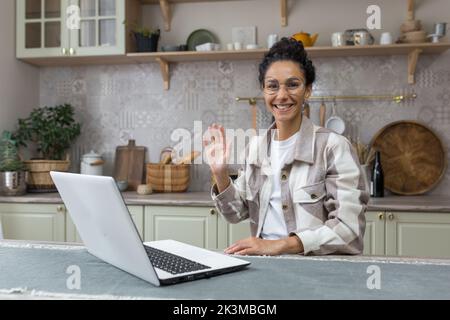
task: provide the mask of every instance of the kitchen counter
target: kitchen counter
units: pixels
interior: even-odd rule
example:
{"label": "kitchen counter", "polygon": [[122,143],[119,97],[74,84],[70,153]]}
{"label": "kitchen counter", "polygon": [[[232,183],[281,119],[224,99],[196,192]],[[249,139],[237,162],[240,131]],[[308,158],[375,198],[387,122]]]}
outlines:
{"label": "kitchen counter", "polygon": [[[353,299],[450,299],[450,288],[447,283],[450,278],[450,260],[351,256],[306,257],[297,255],[290,255],[275,257],[241,257],[251,262],[250,266],[244,270],[206,279],[182,283],[172,286],[156,287],[108,264],[89,254],[83,246],[76,246],[22,242],[0,241],[0,298],[5,299],[184,299],[242,300]],[[81,286],[79,290],[67,288],[68,279],[71,273],[66,273],[69,267],[77,266],[81,272]],[[380,275],[379,282],[375,281],[376,274]]]}
{"label": "kitchen counter", "polygon": [[[371,198],[368,207],[368,211],[405,211],[428,212],[441,212],[450,213],[450,197],[438,196],[425,196],[388,196],[384,198]],[[215,205],[208,192],[169,193],[157,193],[145,196],[141,196],[134,192],[124,192],[123,196],[127,205],[154,205],[177,206],[189,206],[211,207]],[[16,197],[0,197],[0,203],[31,203],[62,204],[62,201],[58,193],[49,193],[45,194],[28,194],[24,196]]]}

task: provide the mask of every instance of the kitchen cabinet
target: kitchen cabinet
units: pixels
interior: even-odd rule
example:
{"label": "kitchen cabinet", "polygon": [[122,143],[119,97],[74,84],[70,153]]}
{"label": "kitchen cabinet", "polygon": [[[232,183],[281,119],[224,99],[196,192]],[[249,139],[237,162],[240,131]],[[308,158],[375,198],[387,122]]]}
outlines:
{"label": "kitchen cabinet", "polygon": [[[144,239],[144,206],[128,206],[128,209],[135,225],[142,239]],[[78,243],[82,243],[81,237],[80,237],[72,220],[69,214],[67,215],[66,234],[67,234],[66,239],[67,242]]]}
{"label": "kitchen cabinet", "polygon": [[65,231],[66,211],[64,206],[52,204],[18,204],[0,203],[0,220],[2,221],[4,238],[12,240],[29,240],[40,241],[65,242]]}
{"label": "kitchen cabinet", "polygon": [[215,208],[201,207],[187,207],[147,206],[145,209],[145,226],[146,234],[145,241],[172,239],[205,248],[222,250],[234,243],[238,240],[246,238],[251,236],[249,222],[245,221],[238,224],[228,224]]}
{"label": "kitchen cabinet", "polygon": [[450,215],[446,213],[412,212],[366,212],[367,225],[364,240],[364,255],[370,255],[407,256],[412,257],[450,258]]}
{"label": "kitchen cabinet", "polygon": [[217,249],[217,237],[218,215],[215,209],[204,207],[190,207],[150,206],[145,206],[145,241],[153,241],[158,240],[171,239],[197,246],[210,249]]}
{"label": "kitchen cabinet", "polygon": [[16,54],[18,58],[34,58],[98,56],[119,55],[125,55],[126,47],[131,48],[131,41],[127,31],[130,27],[125,25],[123,21],[138,21],[135,5],[136,0],[16,0]]}

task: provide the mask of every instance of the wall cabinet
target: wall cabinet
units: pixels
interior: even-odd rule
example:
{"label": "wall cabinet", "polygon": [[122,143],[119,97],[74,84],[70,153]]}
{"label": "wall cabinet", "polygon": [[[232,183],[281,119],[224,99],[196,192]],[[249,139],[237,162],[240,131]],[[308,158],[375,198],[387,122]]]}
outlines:
{"label": "wall cabinet", "polygon": [[61,242],[65,242],[65,228],[66,214],[65,207],[61,205],[41,204],[37,205],[33,204],[8,204],[0,203],[0,218],[2,222],[4,238],[14,240],[23,240],[42,241]]}
{"label": "wall cabinet", "polygon": [[77,56],[122,55],[126,53],[126,48],[129,37],[126,32],[128,28],[124,23],[125,20],[136,21],[135,15],[138,13],[133,9],[132,0],[16,0],[17,9],[16,14],[16,54],[18,58],[25,58]]}
{"label": "wall cabinet", "polygon": [[406,256],[415,257],[450,258],[450,215],[446,213],[412,212],[366,212],[367,223],[366,232],[364,240],[365,244],[364,254],[371,255]]}

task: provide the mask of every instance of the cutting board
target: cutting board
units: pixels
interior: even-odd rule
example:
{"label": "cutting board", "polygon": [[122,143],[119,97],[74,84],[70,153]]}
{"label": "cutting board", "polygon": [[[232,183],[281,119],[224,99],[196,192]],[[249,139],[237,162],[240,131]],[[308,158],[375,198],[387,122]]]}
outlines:
{"label": "cutting board", "polygon": [[374,137],[371,144],[373,148],[381,151],[381,160],[384,173],[385,188],[396,194],[405,195],[419,195],[428,192],[438,184],[445,174],[447,164],[446,151],[440,139],[432,130],[421,124],[414,121],[399,121],[390,124],[380,130]]}
{"label": "cutting board", "polygon": [[146,147],[136,146],[135,140],[129,140],[128,146],[119,146],[116,150],[114,172],[114,178],[118,181],[128,181],[128,191],[136,191],[138,186],[141,185],[144,177],[144,171],[145,161]]}

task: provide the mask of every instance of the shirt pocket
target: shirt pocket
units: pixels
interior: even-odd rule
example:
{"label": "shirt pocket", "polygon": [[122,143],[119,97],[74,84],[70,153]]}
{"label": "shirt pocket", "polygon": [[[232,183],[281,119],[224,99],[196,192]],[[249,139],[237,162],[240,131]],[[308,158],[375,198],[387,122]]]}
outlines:
{"label": "shirt pocket", "polygon": [[324,202],[326,197],[325,181],[320,181],[320,182],[300,187],[294,190],[293,195],[293,201],[295,206],[299,206],[310,214],[324,221],[326,218],[326,210],[324,206]]}

